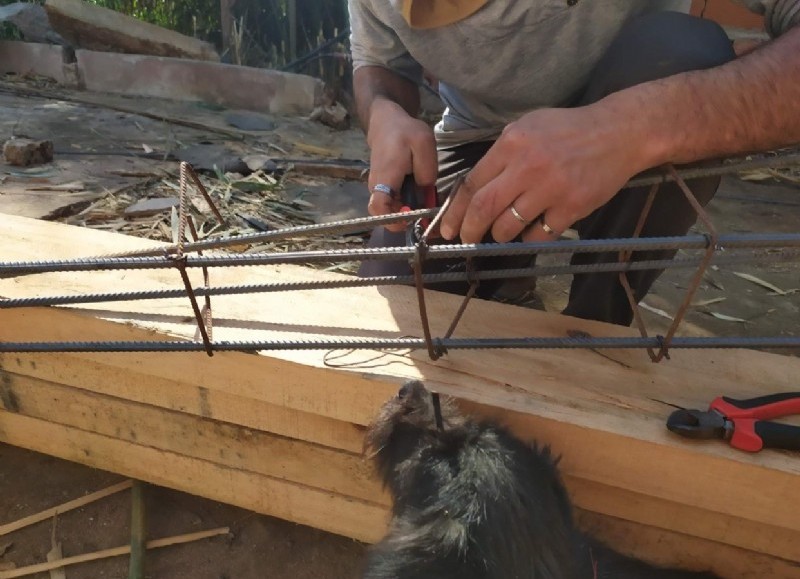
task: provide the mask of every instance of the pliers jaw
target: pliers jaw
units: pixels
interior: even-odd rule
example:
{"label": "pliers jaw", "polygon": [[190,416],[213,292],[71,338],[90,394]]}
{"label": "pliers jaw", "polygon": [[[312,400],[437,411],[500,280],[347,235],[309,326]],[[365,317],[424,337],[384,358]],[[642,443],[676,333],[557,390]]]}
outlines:
{"label": "pliers jaw", "polygon": [[729,439],[733,433],[733,423],[717,410],[704,411],[689,409],[680,409],[673,412],[668,419],[667,426],[669,430],[687,438],[700,439],[710,439],[714,438]]}

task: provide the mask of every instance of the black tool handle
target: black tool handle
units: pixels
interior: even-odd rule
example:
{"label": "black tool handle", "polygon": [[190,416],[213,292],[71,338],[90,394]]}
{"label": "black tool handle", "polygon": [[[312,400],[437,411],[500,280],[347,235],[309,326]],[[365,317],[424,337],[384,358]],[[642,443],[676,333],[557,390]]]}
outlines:
{"label": "black tool handle", "polygon": [[403,210],[409,211],[419,209],[422,205],[419,198],[419,189],[412,173],[405,177],[401,187],[400,193]]}
{"label": "black tool handle", "polygon": [[754,425],[755,433],[762,439],[764,448],[782,449],[789,450],[800,450],[800,427],[775,422],[763,421],[756,421]]}
{"label": "black tool handle", "polygon": [[800,392],[787,392],[746,399],[734,399],[726,396],[720,397],[711,402],[710,409],[719,412],[728,419],[733,420],[740,418],[750,418],[760,420],[768,420],[784,416],[800,415]]}
{"label": "black tool handle", "polygon": [[752,409],[758,407],[766,406],[779,403],[784,403],[797,400],[796,401],[800,402],[800,392],[786,392],[745,399],[735,399],[724,395],[722,399],[740,409]]}

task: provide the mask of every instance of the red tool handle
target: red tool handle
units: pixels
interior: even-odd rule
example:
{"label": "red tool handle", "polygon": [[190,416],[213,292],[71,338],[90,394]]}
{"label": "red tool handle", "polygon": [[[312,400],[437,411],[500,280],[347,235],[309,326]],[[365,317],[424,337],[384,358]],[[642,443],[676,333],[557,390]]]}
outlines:
{"label": "red tool handle", "polygon": [[725,397],[718,397],[710,404],[710,410],[715,410],[732,422],[734,427],[730,442],[735,448],[752,452],[756,452],[764,448],[775,448],[791,450],[800,450],[800,427],[771,422],[766,420],[796,414],[800,415],[800,391],[791,393],[782,393],[741,400]]}

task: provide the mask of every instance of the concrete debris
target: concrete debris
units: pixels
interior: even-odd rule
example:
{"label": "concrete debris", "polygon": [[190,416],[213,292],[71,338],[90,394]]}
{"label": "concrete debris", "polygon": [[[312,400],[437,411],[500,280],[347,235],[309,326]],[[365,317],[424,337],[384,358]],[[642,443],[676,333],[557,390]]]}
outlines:
{"label": "concrete debris", "polygon": [[81,0],[47,0],[45,7],[51,24],[74,48],[144,55],[185,58],[200,60],[219,61],[219,55],[210,43],[193,38]]}
{"label": "concrete debris", "polygon": [[320,122],[337,130],[345,130],[350,128],[350,116],[346,108],[337,101],[332,104],[325,104],[314,109],[310,116],[311,120],[315,120]]}
{"label": "concrete debris", "polygon": [[0,22],[8,22],[14,24],[27,42],[64,45],[65,41],[51,26],[45,9],[41,5],[28,2],[17,2],[0,7]]}
{"label": "concrete debris", "polygon": [[37,141],[26,138],[12,138],[5,142],[3,149],[3,153],[6,163],[17,166],[26,166],[37,165],[47,163],[53,161],[53,143],[48,140]]}

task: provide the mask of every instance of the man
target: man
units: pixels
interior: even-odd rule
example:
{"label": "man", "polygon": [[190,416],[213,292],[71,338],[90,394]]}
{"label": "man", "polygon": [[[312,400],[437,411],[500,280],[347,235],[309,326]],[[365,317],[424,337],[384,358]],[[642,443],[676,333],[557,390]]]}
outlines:
{"label": "man", "polygon": [[[745,0],[751,9],[764,14],[771,41],[738,59],[724,31],[713,23],[686,15],[687,0],[349,0],[357,107],[371,150],[369,213],[375,215],[398,211],[397,191],[407,173],[423,186],[438,182],[443,191],[457,173],[466,175],[440,227],[444,239],[472,243],[487,239],[541,241],[554,239],[571,226],[584,238],[631,237],[645,198],[643,191],[619,190],[631,177],[647,168],[773,148],[800,141],[800,0]],[[575,275],[565,314],[628,325],[633,315],[616,274]],[[641,236],[684,235],[697,217],[675,186],[662,188]],[[418,118],[418,86],[424,69],[437,79],[446,110],[434,132]],[[647,271],[629,274],[637,299],[642,299],[660,272]],[[401,274],[404,264],[376,262],[362,266],[361,275]],[[373,246],[403,244],[402,233],[379,227],[370,241]],[[708,179],[689,183],[703,204],[712,198],[719,180]],[[575,255],[574,264],[615,260],[608,254]],[[637,252],[633,259],[665,259],[674,252]],[[519,260],[495,260],[481,267],[520,267]]]}

